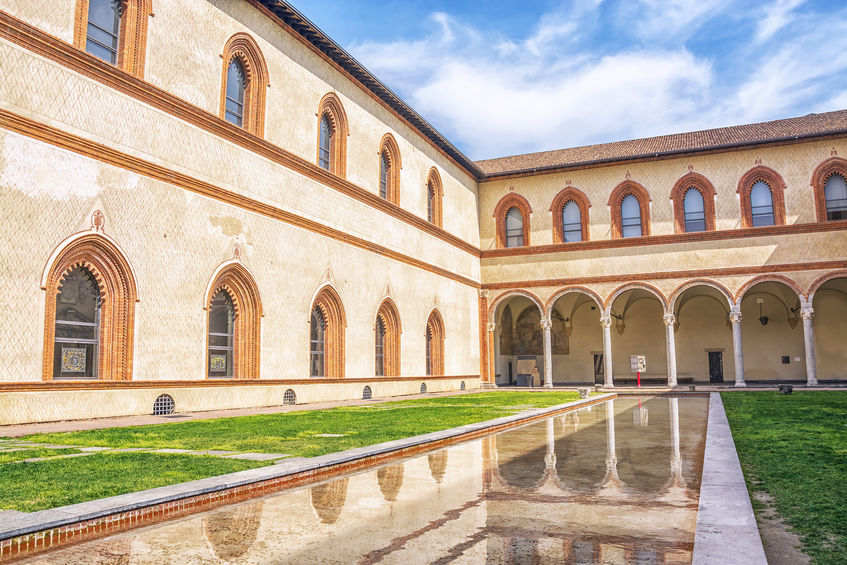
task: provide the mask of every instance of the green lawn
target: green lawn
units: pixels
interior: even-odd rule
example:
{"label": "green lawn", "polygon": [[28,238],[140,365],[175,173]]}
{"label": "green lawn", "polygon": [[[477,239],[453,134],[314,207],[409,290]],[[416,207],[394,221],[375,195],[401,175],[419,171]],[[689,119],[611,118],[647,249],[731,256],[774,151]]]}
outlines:
{"label": "green lawn", "polygon": [[29,463],[12,463],[0,465],[0,509],[30,512],[203,478],[263,466],[271,463],[228,459],[216,457],[143,453],[98,453],[87,456]]}
{"label": "green lawn", "polygon": [[725,392],[721,394],[750,491],[765,491],[773,497],[776,509],[801,537],[805,552],[813,557],[814,563],[847,563],[847,391],[824,391],[816,392],[799,391],[787,396],[774,392]]}
{"label": "green lawn", "polygon": [[[492,419],[530,409],[557,405],[578,399],[577,392],[526,392],[498,391],[447,397],[436,397],[321,410],[179,422],[164,424],[77,432],[33,435],[18,439],[42,443],[119,448],[171,448],[249,452],[281,453],[309,457],[369,445]],[[247,469],[268,464],[248,461],[191,455],[104,452],[86,456],[28,463],[0,462],[0,509],[32,511]],[[317,434],[344,434],[340,437],[321,437]],[[49,455],[38,453],[17,459]],[[8,452],[10,459],[23,452]]]}
{"label": "green lawn", "polygon": [[[77,432],[34,435],[20,438],[33,441],[85,446],[172,448],[199,450],[220,450],[280,453],[309,457],[398,439],[496,418],[531,408],[546,407],[579,399],[576,392],[510,392],[503,391],[391,402],[360,406],[205,420],[200,420],[154,425]],[[345,434],[340,437],[321,437],[317,434]]]}

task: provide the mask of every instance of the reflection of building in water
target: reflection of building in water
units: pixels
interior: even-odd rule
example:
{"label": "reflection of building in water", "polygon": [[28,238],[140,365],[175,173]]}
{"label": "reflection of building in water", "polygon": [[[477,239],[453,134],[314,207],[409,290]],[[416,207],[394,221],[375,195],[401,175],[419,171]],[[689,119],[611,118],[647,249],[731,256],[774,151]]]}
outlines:
{"label": "reflection of building in water", "polygon": [[437,483],[441,483],[446,473],[447,466],[448,450],[444,449],[432,453],[427,456],[429,469],[433,480]]}
{"label": "reflection of building in water", "polygon": [[313,487],[310,490],[312,508],[322,524],[334,524],[338,519],[344,506],[347,494],[348,477]]}
{"label": "reflection of building in water", "polygon": [[218,558],[232,563],[236,562],[246,554],[257,538],[260,525],[263,505],[262,501],[254,501],[212,511],[202,519],[203,534],[211,547],[214,554]]}
{"label": "reflection of building in water", "polygon": [[385,500],[391,502],[396,500],[403,482],[403,476],[404,468],[402,463],[381,468],[377,470],[377,479],[380,490]]}

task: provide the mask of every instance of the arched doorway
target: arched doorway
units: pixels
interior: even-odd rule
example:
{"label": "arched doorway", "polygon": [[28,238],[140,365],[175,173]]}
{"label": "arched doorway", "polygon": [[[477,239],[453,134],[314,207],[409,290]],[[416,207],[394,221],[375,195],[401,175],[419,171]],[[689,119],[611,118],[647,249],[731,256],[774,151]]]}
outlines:
{"label": "arched doorway", "polygon": [[554,297],[549,313],[551,325],[552,375],[553,385],[602,384],[604,381],[603,337],[600,322],[602,308],[597,298],[587,292],[579,290],[565,290]]}
{"label": "arched doorway", "polygon": [[544,376],[544,333],[541,324],[542,310],[539,303],[523,294],[514,294],[503,299],[496,306],[494,317],[495,323],[494,345],[495,355],[495,384],[499,386],[541,386]]}
{"label": "arched doorway", "polygon": [[636,384],[637,374],[631,370],[631,357],[643,355],[646,359],[646,371],[641,373],[641,384],[663,385],[669,381],[666,328],[663,322],[665,310],[664,298],[654,291],[642,285],[615,292],[609,307],[611,322],[613,373],[613,383],[632,386]]}
{"label": "arched doorway", "polygon": [[693,283],[680,289],[671,300],[671,306],[673,310],[678,380],[680,383],[691,382],[700,382],[716,384],[731,383],[735,381],[735,370],[733,356],[732,326],[729,318],[731,302],[728,292],[720,287],[704,283]]}

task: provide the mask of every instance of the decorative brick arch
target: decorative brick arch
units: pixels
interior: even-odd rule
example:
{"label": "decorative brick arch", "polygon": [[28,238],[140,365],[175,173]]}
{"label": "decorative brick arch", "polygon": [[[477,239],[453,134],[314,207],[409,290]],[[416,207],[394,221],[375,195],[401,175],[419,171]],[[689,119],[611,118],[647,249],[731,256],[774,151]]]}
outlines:
{"label": "decorative brick arch", "polygon": [[224,47],[222,55],[223,61],[221,84],[219,116],[223,119],[225,115],[225,110],[227,79],[229,65],[233,58],[238,58],[242,65],[245,73],[245,81],[243,129],[259,137],[263,137],[264,131],[266,97],[269,84],[269,75],[266,62],[255,40],[248,33],[239,32],[230,37]]}
{"label": "decorative brick arch", "polygon": [[558,193],[554,198],[550,208],[553,218],[553,239],[554,243],[564,243],[564,231],[562,215],[565,205],[572,200],[579,208],[581,216],[581,233],[582,241],[589,241],[589,209],[591,206],[589,199],[582,191],[574,187],[567,187]]}
{"label": "decorative brick arch", "polygon": [[427,190],[427,196],[428,216],[430,212],[429,207],[431,201],[431,222],[438,227],[442,227],[442,214],[443,186],[440,174],[434,165],[428,173],[426,186]]}
{"label": "decorative brick arch", "polygon": [[685,233],[685,222],[684,199],[688,189],[692,188],[699,191],[703,199],[704,205],[705,227],[706,231],[715,231],[715,209],[714,202],[716,192],[713,185],[704,175],[691,171],[682,176],[675,184],[671,192],[671,198],[673,202],[674,222],[675,233]]}
{"label": "decorative brick arch", "polygon": [[[402,165],[399,147],[394,136],[390,133],[386,133],[380,141],[378,154],[380,159],[385,156],[388,166],[388,172],[386,180],[386,199],[390,202],[399,205],[400,179],[400,173]],[[378,163],[380,167],[382,163]]]}
{"label": "decorative brick arch", "polygon": [[330,285],[326,284],[317,293],[309,310],[309,317],[314,308],[318,308],[321,312],[326,326],[325,330],[324,365],[324,377],[331,378],[344,378],[345,370],[345,338],[346,318],[342,302],[336,290]]}
{"label": "decorative brick arch", "polygon": [[385,333],[383,347],[383,376],[400,376],[401,358],[401,336],[402,330],[398,308],[394,302],[390,297],[385,297],[378,308],[374,324],[375,332],[379,324],[383,325],[385,329]]}
{"label": "decorative brick arch", "polygon": [[644,290],[653,295],[658,299],[664,309],[667,310],[668,305],[668,301],[663,292],[655,286],[647,283],[638,282],[634,283],[627,283],[620,286],[611,293],[606,299],[603,306],[607,309],[611,309],[616,299],[629,290],[635,290],[639,289]]}
{"label": "decorative brick arch", "polygon": [[347,116],[340,99],[334,92],[328,92],[320,101],[317,114],[318,120],[317,153],[318,158],[316,162],[320,162],[320,127],[321,121],[324,117],[328,118],[332,133],[330,137],[330,172],[342,178],[346,178],[347,150],[347,138],[349,134],[349,128]]}
{"label": "decorative brick arch", "polygon": [[749,290],[759,284],[767,282],[774,282],[782,284],[786,286],[796,293],[800,301],[804,301],[808,298],[806,294],[796,281],[785,276],[772,274],[768,275],[762,275],[752,278],[741,286],[735,295],[735,301],[739,305]]}
{"label": "decorative brick arch", "polygon": [[[255,280],[246,267],[236,259],[223,264],[216,271],[208,288],[205,300],[205,310],[209,310],[212,301],[219,291],[225,291],[231,300],[234,308],[233,349],[233,379],[258,379],[260,366],[260,346],[262,307],[260,296]],[[207,328],[206,335],[208,341],[208,314],[206,318]],[[210,374],[207,365],[205,375]],[[209,346],[207,341],[207,352]]]}
{"label": "decorative brick arch", "polygon": [[46,292],[42,379],[53,380],[56,313],[56,303],[62,282],[67,274],[76,267],[83,267],[89,271],[98,285],[101,299],[99,337],[98,380],[131,380],[133,361],[134,307],[137,297],[136,282],[130,265],[124,254],[114,241],[100,233],[93,232],[73,236],[61,244],[49,263],[42,281],[42,287]]}
{"label": "decorative brick arch", "polygon": [[774,216],[774,225],[785,225],[785,208],[784,191],[786,185],[783,179],[774,169],[761,165],[757,165],[745,173],[738,182],[737,191],[740,197],[742,220],[742,227],[746,228],[753,227],[752,212],[750,198],[752,187],[759,180],[763,181],[771,188]]}
{"label": "decorative brick arch", "polygon": [[428,356],[428,361],[426,375],[440,376],[445,374],[445,356],[444,352],[445,334],[444,323],[438,309],[433,309],[427,320],[425,333],[426,345]]}
{"label": "decorative brick arch", "polygon": [[622,238],[622,226],[621,205],[624,198],[629,195],[635,196],[638,200],[641,214],[641,228],[642,236],[646,236],[650,235],[650,209],[649,205],[652,199],[645,187],[635,181],[629,180],[625,180],[616,187],[612,192],[607,203],[610,207],[611,211],[611,230],[613,239],[617,239]]}
{"label": "decorative brick arch", "polygon": [[505,228],[506,214],[513,208],[517,208],[521,214],[522,218],[523,232],[523,247],[530,247],[530,218],[532,210],[528,201],[518,193],[510,192],[499,201],[494,210],[494,216],[496,224],[496,247],[501,248],[506,248],[506,232]]}
{"label": "decorative brick arch", "polygon": [[812,175],[810,183],[813,189],[814,193],[816,213],[818,222],[823,222],[827,221],[825,190],[824,192],[826,181],[834,174],[839,174],[847,180],[847,159],[839,157],[831,157],[818,165]]}
{"label": "decorative brick arch", "polygon": [[604,303],[601,297],[595,291],[583,286],[572,286],[559,289],[548,299],[544,307],[545,316],[549,317],[557,301],[568,294],[581,294],[587,296],[593,300],[599,308],[603,309]]}
{"label": "decorative brick arch", "polygon": [[811,303],[815,293],[822,285],[831,280],[842,278],[847,279],[847,270],[840,270],[838,271],[831,272],[816,279],[808,288],[806,295]]}
{"label": "decorative brick arch", "polygon": [[682,284],[672,291],[670,295],[668,310],[674,310],[677,300],[688,290],[699,286],[712,288],[717,291],[726,299],[728,308],[732,307],[734,303],[734,299],[732,293],[722,284],[718,282],[706,279],[695,279]]}
{"label": "decorative brick arch", "polygon": [[[148,19],[153,13],[153,0],[121,0],[122,10],[118,38],[117,67],[126,72],[136,77],[143,78],[146,50]],[[77,0],[74,22],[74,47],[84,51],[86,48],[89,7],[89,0]]]}

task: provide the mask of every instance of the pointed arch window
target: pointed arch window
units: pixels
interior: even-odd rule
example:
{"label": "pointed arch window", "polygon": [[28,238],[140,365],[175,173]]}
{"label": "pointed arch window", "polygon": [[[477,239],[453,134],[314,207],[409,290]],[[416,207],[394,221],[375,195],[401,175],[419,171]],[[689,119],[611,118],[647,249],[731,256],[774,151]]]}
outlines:
{"label": "pointed arch window", "polygon": [[346,320],[343,306],[339,295],[331,286],[326,285],[318,293],[314,300],[310,316],[310,377],[343,378],[345,369],[345,332]]}
{"label": "pointed arch window", "polygon": [[219,116],[229,122],[253,134],[261,137],[264,133],[265,103],[269,81],[269,77],[266,62],[255,40],[247,33],[235,33],[225,44],[222,55],[223,61],[223,68],[221,81],[220,110]]}
{"label": "pointed arch window", "polygon": [[427,220],[438,227],[442,227],[442,211],[443,187],[440,175],[435,167],[432,167],[429,172],[427,180]]}
{"label": "pointed arch window", "polygon": [[743,175],[739,182],[737,190],[740,199],[743,228],[760,227],[785,224],[785,206],[784,195],[785,183],[778,173],[766,166],[758,165]]}
{"label": "pointed arch window", "polygon": [[145,55],[148,17],[152,13],[151,0],[77,0],[74,33],[74,45],[92,55],[135,76],[142,77]]}
{"label": "pointed arch window", "polygon": [[224,290],[219,290],[213,299],[209,307],[208,366],[208,378],[233,378],[234,354],[234,323],[235,315],[233,303],[229,294]]}
{"label": "pointed arch window", "polygon": [[426,337],[426,376],[437,376],[444,375],[444,325],[440,315],[436,309],[430,315],[427,321],[425,339]]}
{"label": "pointed arch window", "polygon": [[706,225],[705,206],[703,196],[698,189],[691,187],[686,192],[683,198],[684,215],[685,233],[706,231]]}
{"label": "pointed arch window", "polygon": [[826,219],[829,221],[847,219],[847,180],[841,174],[835,173],[830,176],[826,181],[824,191],[826,210]]}
{"label": "pointed arch window", "polygon": [[315,305],[312,310],[310,322],[310,377],[321,377],[325,376],[326,325],[326,321],[322,311],[319,306]]}
{"label": "pointed arch window", "polygon": [[385,134],[380,142],[379,157],[379,196],[384,199],[395,204],[399,204],[400,171],[401,166],[399,147],[392,134]]}
{"label": "pointed arch window", "polygon": [[568,243],[582,241],[582,225],[581,212],[578,205],[575,201],[571,200],[564,205],[562,213],[563,235],[563,242]]}
{"label": "pointed arch window", "polygon": [[101,294],[96,279],[86,267],[76,266],[64,275],[60,284],[56,304],[55,317],[53,378],[88,379],[98,379],[98,367],[100,356]]}
{"label": "pointed arch window", "polygon": [[240,127],[243,127],[244,109],[244,98],[246,86],[246,74],[241,60],[237,57],[233,57],[230,61],[227,72],[226,87],[225,114],[225,119],[231,123]]}
{"label": "pointed arch window", "polygon": [[380,168],[379,191],[379,196],[384,199],[388,199],[389,184],[390,172],[391,174],[390,160],[385,150],[380,155]]}
{"label": "pointed arch window", "polygon": [[611,214],[611,228],[613,238],[625,238],[645,236],[650,235],[649,206],[651,199],[646,189],[638,183],[630,180],[626,180],[615,188],[611,194],[608,202]]}
{"label": "pointed arch window", "polygon": [[396,306],[390,298],[386,298],[379,307],[375,321],[375,376],[400,376],[400,337],[401,331],[399,314]]}
{"label": "pointed arch window", "polygon": [[73,236],[60,245],[42,279],[42,287],[46,292],[42,379],[49,380],[57,378],[113,380],[131,380],[134,320],[134,306],[137,299],[135,280],[130,266],[123,253],[111,239],[98,233]]}
{"label": "pointed arch window", "polygon": [[346,114],[340,99],[335,93],[331,92],[324,95],[319,104],[317,113],[319,117],[318,128],[317,161],[318,166],[342,178],[346,177],[346,142],[348,135],[348,124]]}
{"label": "pointed arch window", "polygon": [[519,208],[513,207],[506,212],[505,223],[505,245],[507,248],[516,247],[520,247],[524,245],[523,234],[523,218]]}

